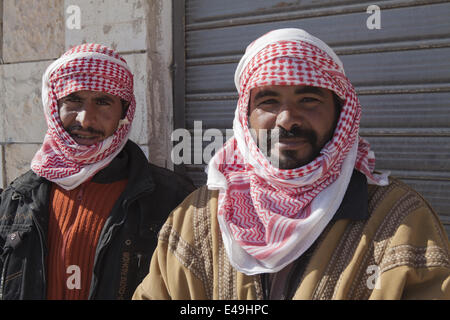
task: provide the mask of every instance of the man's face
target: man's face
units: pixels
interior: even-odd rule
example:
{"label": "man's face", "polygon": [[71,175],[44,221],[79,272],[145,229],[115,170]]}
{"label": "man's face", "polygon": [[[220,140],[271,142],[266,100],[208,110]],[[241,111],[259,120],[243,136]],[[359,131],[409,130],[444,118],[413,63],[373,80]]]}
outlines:
{"label": "man's face", "polygon": [[58,100],[59,114],[64,128],[79,145],[90,145],[101,141],[112,135],[118,127],[119,122],[123,115],[123,109],[121,99],[118,97],[104,92],[88,91],[79,91],[71,94]]}
{"label": "man's face", "polygon": [[[249,113],[249,126],[255,130],[258,138],[260,129],[266,129],[268,138],[267,145],[271,152],[270,156],[277,162],[280,169],[294,169],[305,165],[316,158],[325,144],[331,139],[337,122],[338,116],[332,91],[322,88],[307,86],[265,86],[252,89],[250,94]],[[275,133],[280,140],[271,146],[270,137]],[[257,141],[259,147],[262,141]]]}

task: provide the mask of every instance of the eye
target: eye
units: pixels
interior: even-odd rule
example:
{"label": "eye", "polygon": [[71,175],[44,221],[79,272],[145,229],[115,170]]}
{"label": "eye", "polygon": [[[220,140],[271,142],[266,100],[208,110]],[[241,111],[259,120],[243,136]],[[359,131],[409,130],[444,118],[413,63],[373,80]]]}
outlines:
{"label": "eye", "polygon": [[257,105],[259,106],[262,105],[268,105],[277,104],[278,102],[278,100],[271,98],[267,99],[266,99],[259,102],[258,103]]}
{"label": "eye", "polygon": [[304,97],[300,99],[301,104],[302,103],[306,103],[319,102],[321,101],[314,97]]}
{"label": "eye", "polygon": [[64,102],[70,102],[77,103],[81,102],[81,99],[79,97],[73,96],[69,96],[65,98],[64,97]]}
{"label": "eye", "polygon": [[100,99],[96,101],[98,105],[110,105],[110,102],[107,100],[104,99]]}

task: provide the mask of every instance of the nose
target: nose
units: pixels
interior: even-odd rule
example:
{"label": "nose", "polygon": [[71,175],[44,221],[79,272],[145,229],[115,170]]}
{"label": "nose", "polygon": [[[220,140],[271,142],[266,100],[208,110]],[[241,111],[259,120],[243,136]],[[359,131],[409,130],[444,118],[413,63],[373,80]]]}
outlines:
{"label": "nose", "polygon": [[277,115],[276,126],[281,127],[287,131],[291,130],[294,126],[301,127],[303,122],[303,118],[302,114],[294,104],[290,103],[285,103],[280,106],[279,111]]}
{"label": "nose", "polygon": [[77,114],[76,120],[83,128],[94,127],[95,127],[96,121],[97,121],[97,117],[95,107],[92,102],[84,102],[83,106]]}

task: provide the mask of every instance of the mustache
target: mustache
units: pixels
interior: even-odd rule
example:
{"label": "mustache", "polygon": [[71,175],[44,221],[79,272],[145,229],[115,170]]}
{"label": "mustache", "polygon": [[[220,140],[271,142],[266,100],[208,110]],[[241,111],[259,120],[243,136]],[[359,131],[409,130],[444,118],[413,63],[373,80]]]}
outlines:
{"label": "mustache", "polygon": [[73,134],[73,131],[76,131],[78,135],[79,134],[87,134],[104,136],[104,132],[99,130],[97,130],[91,127],[84,128],[78,125],[74,125],[66,129],[66,130],[69,134]]}
{"label": "mustache", "polygon": [[311,145],[315,146],[317,142],[317,135],[314,130],[302,128],[297,126],[293,126],[290,130],[283,129],[285,128],[279,127],[268,131],[268,138],[271,142],[272,139],[278,139],[301,138],[307,140]]}

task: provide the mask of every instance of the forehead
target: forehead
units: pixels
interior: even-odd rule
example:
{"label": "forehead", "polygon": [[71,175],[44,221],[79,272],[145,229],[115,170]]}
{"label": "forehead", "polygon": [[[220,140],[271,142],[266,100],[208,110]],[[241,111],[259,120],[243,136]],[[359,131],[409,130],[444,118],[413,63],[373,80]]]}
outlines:
{"label": "forehead", "polygon": [[73,92],[66,96],[77,96],[85,99],[108,98],[112,100],[120,100],[120,98],[114,95],[102,91],[82,90],[81,91],[77,91]]}
{"label": "forehead", "polygon": [[300,85],[287,86],[275,85],[269,86],[262,86],[253,88],[250,93],[253,98],[261,98],[265,96],[274,96],[291,95],[310,94],[314,94],[325,97],[328,97],[332,95],[332,91],[328,89],[319,87]]}

